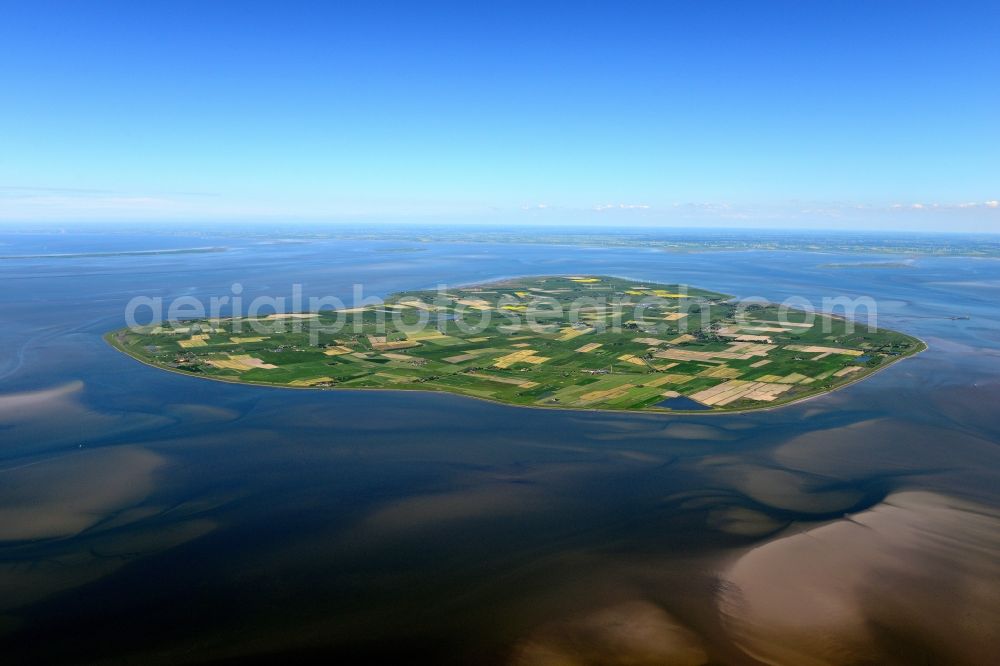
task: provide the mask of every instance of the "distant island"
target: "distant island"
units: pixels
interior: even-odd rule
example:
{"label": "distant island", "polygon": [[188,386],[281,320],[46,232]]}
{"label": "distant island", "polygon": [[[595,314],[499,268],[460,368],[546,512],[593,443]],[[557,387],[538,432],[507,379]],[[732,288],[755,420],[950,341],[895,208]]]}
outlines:
{"label": "distant island", "polygon": [[654,412],[732,411],[768,408],[821,394],[857,380],[925,348],[920,340],[902,333],[768,303],[738,304],[726,295],[676,284],[661,284],[604,276],[581,275],[520,278],[466,287],[396,293],[378,304],[312,313],[271,314],[253,318],[209,318],[112,331],[104,337],[112,346],[149,365],[194,376],[248,384],[317,389],[378,389],[443,391],[521,406]]}

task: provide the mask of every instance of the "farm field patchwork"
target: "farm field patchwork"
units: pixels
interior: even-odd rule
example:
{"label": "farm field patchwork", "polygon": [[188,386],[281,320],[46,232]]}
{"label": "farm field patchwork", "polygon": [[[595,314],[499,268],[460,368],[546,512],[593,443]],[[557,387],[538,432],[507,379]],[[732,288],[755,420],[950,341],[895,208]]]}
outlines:
{"label": "farm field patchwork", "polygon": [[835,317],[779,308],[773,304],[738,304],[725,295],[676,284],[659,284],[612,277],[587,275],[520,278],[438,291],[412,291],[392,295],[381,304],[308,314],[273,314],[255,318],[212,318],[113,331],[105,338],[117,348],[149,365],[201,377],[244,383],[318,389],[438,390],[533,407],[656,411],[686,411],[694,400],[700,413],[772,407],[833,390],[925,348],[917,338],[885,329],[872,329]]}

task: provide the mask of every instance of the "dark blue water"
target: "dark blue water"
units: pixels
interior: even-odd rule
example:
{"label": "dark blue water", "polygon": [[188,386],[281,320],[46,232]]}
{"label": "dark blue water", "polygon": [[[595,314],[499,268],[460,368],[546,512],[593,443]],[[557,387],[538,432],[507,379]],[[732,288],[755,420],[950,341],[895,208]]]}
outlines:
{"label": "dark blue water", "polygon": [[[163,663],[321,658],[342,663],[551,663],[557,657],[609,664],[611,654],[634,662],[753,663],[752,653],[795,663],[796,645],[849,652],[870,662],[903,663],[915,653],[943,663],[976,663],[995,652],[997,609],[1000,443],[1000,261],[923,257],[904,270],[829,269],[822,264],[880,260],[872,255],[745,252],[674,254],[651,250],[506,245],[322,240],[281,244],[208,233],[190,236],[152,232],[137,235],[1,234],[0,256],[218,247],[227,251],[202,254],[83,256],[0,260],[0,642],[5,663]],[[662,282],[683,282],[739,296],[785,297],[872,296],[878,301],[878,323],[922,337],[931,349],[835,393],[772,411],[733,415],[637,415],[520,409],[442,394],[282,390],[210,382],[151,369],[107,347],[100,335],[123,324],[124,305],[136,294],[163,297],[227,295],[238,281],[245,297],[289,294],[295,282],[309,295],[334,295],[350,303],[354,282],[371,294],[544,273],[604,273]],[[769,580],[770,566],[793,583],[769,585],[792,596],[775,599],[746,580]],[[799,538],[824,544],[820,555],[795,557]],[[813,599],[827,599],[846,616],[817,611]]]}
{"label": "dark blue water", "polygon": [[656,406],[663,407],[673,410],[694,411],[704,411],[712,408],[685,396],[676,396],[659,402]]}

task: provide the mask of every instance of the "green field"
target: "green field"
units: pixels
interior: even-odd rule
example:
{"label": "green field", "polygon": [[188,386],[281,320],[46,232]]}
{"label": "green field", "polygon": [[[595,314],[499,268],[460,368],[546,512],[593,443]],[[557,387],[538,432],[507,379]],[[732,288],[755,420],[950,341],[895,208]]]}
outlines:
{"label": "green field", "polygon": [[117,348],[145,363],[194,376],[245,383],[316,389],[380,389],[445,391],[518,405],[557,408],[669,411],[730,411],[771,407],[833,390],[925,348],[918,339],[886,329],[872,329],[835,317],[784,310],[773,304],[739,305],[724,295],[680,285],[660,284],[611,277],[582,276],[521,278],[439,291],[417,291],[394,294],[381,304],[311,314],[194,320],[111,332],[105,338]]}

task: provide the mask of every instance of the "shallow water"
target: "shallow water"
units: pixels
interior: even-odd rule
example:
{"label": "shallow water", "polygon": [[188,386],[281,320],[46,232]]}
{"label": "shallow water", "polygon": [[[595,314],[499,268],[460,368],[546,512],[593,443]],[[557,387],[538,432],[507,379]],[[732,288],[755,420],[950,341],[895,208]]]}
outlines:
{"label": "shallow water", "polygon": [[[1000,533],[1000,320],[1000,260],[920,258],[903,270],[821,267],[880,259],[871,255],[745,252],[678,254],[636,249],[320,240],[296,244],[150,233],[139,236],[1,234],[2,256],[109,252],[226,246],[227,252],[1,259],[0,266],[0,643],[5,663],[115,661],[170,663],[325,656],[351,663],[692,663],[913,663],[985,663],[998,650]],[[544,273],[602,273],[693,285],[744,297],[873,296],[881,325],[919,336],[931,349],[838,392],[773,411],[727,415],[639,415],[522,409],[442,394],[284,390],[210,382],[145,367],[104,345],[100,334],[122,325],[124,304],[135,294],[165,297],[227,295],[238,281],[245,297],[286,294],[299,282],[306,295],[335,295],[349,302],[356,281],[370,294]]]}

